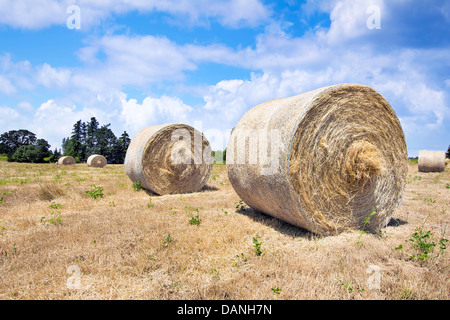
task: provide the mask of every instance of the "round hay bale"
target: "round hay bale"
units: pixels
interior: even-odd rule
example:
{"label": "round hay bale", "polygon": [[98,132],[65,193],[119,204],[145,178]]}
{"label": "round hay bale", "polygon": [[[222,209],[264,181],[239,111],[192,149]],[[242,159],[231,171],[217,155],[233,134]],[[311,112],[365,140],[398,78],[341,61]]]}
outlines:
{"label": "round hay bale", "polygon": [[102,168],[106,166],[107,164],[107,160],[104,156],[96,154],[89,156],[87,160],[87,164],[89,167]]}
{"label": "round hay bale", "polygon": [[59,158],[57,163],[59,164],[57,165],[74,165],[75,163],[75,159],[71,156],[64,156],[60,158]]}
{"label": "round hay bale", "polygon": [[321,235],[336,234],[353,229],[375,230],[386,225],[402,201],[408,167],[406,143],[401,125],[395,113],[387,101],[372,88],[357,84],[340,84],[314,90],[297,96],[265,102],[249,110],[242,118],[232,132],[227,148],[226,160],[228,177],[237,194],[247,205],[259,211]]}
{"label": "round hay bale", "polygon": [[183,124],[164,124],[166,125],[150,126],[140,131],[132,140],[127,150],[124,165],[124,171],[133,182],[140,181],[143,188],[159,195],[196,192],[206,184],[210,177],[213,164],[212,150],[209,143],[202,133],[190,126]]}
{"label": "round hay bale", "polygon": [[421,150],[419,151],[418,168],[418,172],[442,172],[445,170],[446,160],[446,155],[445,151],[435,151]]}

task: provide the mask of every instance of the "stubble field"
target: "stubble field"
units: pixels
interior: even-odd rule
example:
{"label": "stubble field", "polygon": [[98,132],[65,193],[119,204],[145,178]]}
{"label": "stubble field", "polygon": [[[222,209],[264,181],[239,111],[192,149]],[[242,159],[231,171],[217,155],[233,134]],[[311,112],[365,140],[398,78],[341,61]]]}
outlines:
{"label": "stubble field", "polygon": [[375,235],[357,230],[334,236],[320,237],[263,214],[255,212],[242,203],[228,181],[225,165],[215,165],[207,187],[197,193],[159,196],[135,190],[120,165],[109,165],[104,168],[90,168],[83,164],[60,166],[49,164],[19,164],[0,161],[0,299],[244,299],[278,300],[308,299],[448,299],[450,290],[448,235],[446,231],[450,218],[450,167],[443,173],[417,173],[417,164],[410,163],[403,207],[398,210],[387,227]]}

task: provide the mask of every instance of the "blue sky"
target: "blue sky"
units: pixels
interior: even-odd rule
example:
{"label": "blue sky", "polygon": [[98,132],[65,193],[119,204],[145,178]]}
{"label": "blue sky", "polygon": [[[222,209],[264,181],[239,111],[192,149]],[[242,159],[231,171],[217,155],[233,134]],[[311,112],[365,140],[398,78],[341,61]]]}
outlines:
{"label": "blue sky", "polygon": [[[94,115],[101,124],[111,123],[111,127],[118,136],[125,130],[132,136],[146,126],[171,122],[183,122],[193,125],[204,132],[215,149],[225,149],[229,133],[246,111],[258,104],[276,98],[288,97],[324,86],[347,82],[356,82],[373,87],[387,99],[399,117],[406,136],[409,156],[417,156],[420,149],[447,150],[450,140],[450,2],[443,0],[422,1],[412,0],[307,0],[303,1],[229,0],[105,0],[101,1],[73,0],[62,1],[50,0],[0,0],[0,132],[16,129],[27,129],[50,142],[53,148],[60,148],[62,139],[70,135],[73,124],[80,119],[87,122]],[[67,21],[74,12],[67,9],[73,4],[79,9],[79,29],[69,29]]]}

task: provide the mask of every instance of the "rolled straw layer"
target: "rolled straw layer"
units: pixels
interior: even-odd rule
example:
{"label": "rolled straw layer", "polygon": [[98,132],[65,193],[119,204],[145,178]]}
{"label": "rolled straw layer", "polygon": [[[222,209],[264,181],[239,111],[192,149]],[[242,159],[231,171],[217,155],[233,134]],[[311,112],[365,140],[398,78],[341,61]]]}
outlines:
{"label": "rolled straw layer", "polygon": [[357,84],[341,84],[322,88],[293,97],[268,101],[253,108],[246,113],[233,130],[227,149],[227,171],[230,182],[241,199],[252,208],[313,232],[324,235],[335,234],[354,228],[363,228],[367,230],[375,230],[386,225],[402,201],[407,171],[407,152],[404,134],[397,116],[387,101],[372,88]]}
{"label": "rolled straw layer", "polygon": [[445,170],[445,166],[446,162],[445,161],[446,155],[445,151],[433,151],[421,150],[420,152],[419,150],[418,169],[419,172],[442,172]]}
{"label": "rolled straw layer", "polygon": [[96,154],[89,156],[87,160],[87,165],[90,167],[102,168],[106,166],[107,164],[107,160],[104,156]]}
{"label": "rolled straw layer", "polygon": [[75,159],[71,156],[64,156],[58,159],[58,165],[71,165],[75,164]]}
{"label": "rolled straw layer", "polygon": [[202,133],[190,126],[183,124],[165,124],[167,125],[151,126],[141,130],[131,142],[127,151],[124,166],[124,171],[134,183],[139,180],[144,188],[160,195],[169,194],[194,192],[200,190],[207,182],[211,174],[213,163],[211,148],[208,141]]}

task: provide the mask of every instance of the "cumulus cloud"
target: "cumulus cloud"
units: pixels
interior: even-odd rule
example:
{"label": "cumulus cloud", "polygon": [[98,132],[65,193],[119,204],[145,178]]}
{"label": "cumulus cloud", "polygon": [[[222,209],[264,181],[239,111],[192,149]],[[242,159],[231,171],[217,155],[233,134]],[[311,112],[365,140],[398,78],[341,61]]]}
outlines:
{"label": "cumulus cloud", "polygon": [[14,122],[20,118],[20,114],[15,110],[11,108],[3,106],[2,108],[0,105],[0,123],[3,129],[4,128],[9,128],[11,123]]}
{"label": "cumulus cloud", "polygon": [[67,18],[66,9],[68,6],[69,1],[63,1],[63,2],[48,0],[37,0],[33,1],[19,0],[16,1],[12,0],[0,0],[0,24],[28,29],[33,29],[47,27],[54,24],[64,24]]}
{"label": "cumulus cloud", "polygon": [[53,148],[61,146],[62,138],[70,136],[73,126],[78,120],[87,121],[92,117],[96,117],[101,124],[106,124],[111,119],[106,111],[90,107],[78,107],[65,101],[60,101],[56,99],[49,99],[49,100],[41,104],[32,116],[32,121],[26,126],[39,137],[47,140]]}
{"label": "cumulus cloud", "polygon": [[65,87],[69,84],[71,77],[71,71],[66,68],[52,68],[49,64],[45,63],[42,65],[37,67],[36,73],[36,77],[37,83],[42,84],[47,87]]}
{"label": "cumulus cloud", "polygon": [[187,122],[190,114],[194,108],[183,103],[179,98],[173,97],[163,96],[159,98],[146,97],[140,105],[136,99],[127,99],[124,95],[121,100],[122,107],[121,111],[120,118],[124,123],[125,127],[130,128],[132,133],[134,134],[146,127],[169,122]]}
{"label": "cumulus cloud", "polygon": [[34,80],[34,71],[33,67],[29,61],[27,60],[16,62],[11,59],[11,56],[8,52],[0,56],[0,76],[2,80],[3,90],[1,88],[0,90],[7,94],[11,94],[16,92],[16,90],[22,89],[29,90],[35,88]]}
{"label": "cumulus cloud", "polygon": [[138,0],[116,0],[100,1],[80,0],[75,2],[71,0],[36,0],[32,1],[22,0],[0,0],[0,24],[16,28],[33,29],[40,29],[55,25],[65,25],[70,15],[66,12],[68,7],[75,4],[80,8],[81,28],[88,29],[99,24],[103,20],[118,15],[122,15],[129,12],[138,11],[142,13],[158,12],[167,13],[175,17],[185,17],[185,21],[191,24],[203,24],[212,19],[226,26],[232,27],[245,26],[256,26],[270,17],[271,11],[259,0],[219,0],[212,3],[208,0],[150,0],[146,1]]}
{"label": "cumulus cloud", "polygon": [[16,89],[12,84],[9,79],[5,78],[5,77],[0,75],[0,92],[2,92],[8,94],[15,93],[16,91]]}
{"label": "cumulus cloud", "polygon": [[345,0],[336,3],[330,13],[330,17],[331,23],[330,27],[325,34],[327,41],[334,44],[351,39],[358,38],[364,35],[368,35],[375,28],[381,28],[381,17],[386,18],[387,12],[385,8],[383,0],[373,0],[369,1],[365,0]]}
{"label": "cumulus cloud", "polygon": [[60,146],[62,138],[70,136],[72,127],[75,122],[80,119],[81,113],[76,111],[76,106],[66,106],[58,104],[54,99],[51,99],[41,104],[34,114],[33,119],[35,124],[31,124],[31,131],[35,133],[38,136],[45,139],[53,146]]}

